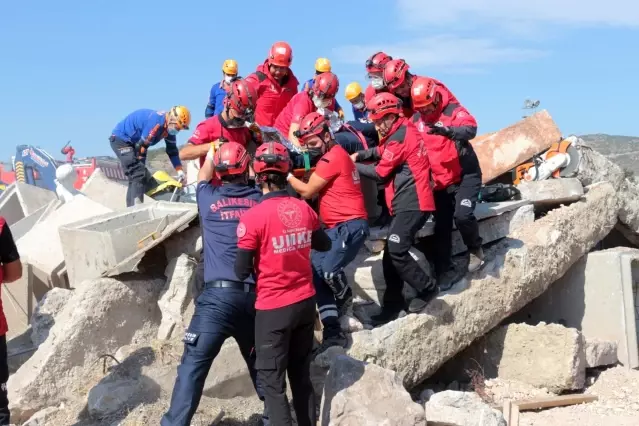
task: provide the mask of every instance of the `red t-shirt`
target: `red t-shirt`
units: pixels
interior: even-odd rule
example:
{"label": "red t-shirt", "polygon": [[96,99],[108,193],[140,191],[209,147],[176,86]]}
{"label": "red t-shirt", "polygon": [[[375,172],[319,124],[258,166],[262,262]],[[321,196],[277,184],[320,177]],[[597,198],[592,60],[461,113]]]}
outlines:
{"label": "red t-shirt", "polygon": [[305,201],[287,195],[285,191],[266,194],[259,203],[245,212],[237,228],[238,248],[255,252],[255,266],[257,293],[255,308],[261,310],[269,310],[291,305],[315,295],[310,258],[312,233],[320,228],[318,216]]}
{"label": "red t-shirt", "polygon": [[[292,123],[299,124],[303,117],[317,110],[308,92],[299,92],[294,96],[280,113],[275,121],[274,127],[286,138],[288,138],[291,125]],[[330,111],[335,111],[335,99],[332,99],[331,104],[326,109]]]}
{"label": "red t-shirt", "polygon": [[320,192],[319,197],[319,215],[321,219],[328,228],[332,228],[337,225],[346,221],[356,219],[362,219],[367,220],[367,213],[360,183],[360,177],[354,164],[346,150],[339,145],[334,145],[318,162],[315,169],[315,173],[328,182]]}
{"label": "red t-shirt", "polygon": [[[213,142],[223,137],[230,142],[236,142],[246,147],[251,139],[251,132],[247,127],[233,128],[227,128],[221,117],[218,114],[199,123],[188,142],[194,145],[199,145]],[[200,156],[200,168],[204,163],[206,156]]]}

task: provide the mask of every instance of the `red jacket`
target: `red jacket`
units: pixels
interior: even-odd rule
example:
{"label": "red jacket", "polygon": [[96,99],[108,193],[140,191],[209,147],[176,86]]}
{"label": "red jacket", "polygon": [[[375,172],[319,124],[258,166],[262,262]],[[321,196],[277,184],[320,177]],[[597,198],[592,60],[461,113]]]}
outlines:
{"label": "red jacket", "polygon": [[390,214],[394,215],[400,212],[412,211],[435,212],[435,206],[431,181],[431,171],[428,155],[419,131],[409,119],[400,116],[387,136],[381,139],[377,147],[358,152],[358,162],[371,161],[378,161],[377,165],[357,163],[357,169],[360,175],[385,183],[385,189],[386,201]]}
{"label": "red jacket", "polygon": [[255,122],[260,126],[265,126],[272,127],[276,118],[279,114],[298,91],[299,82],[291,70],[285,79],[282,86],[272,77],[269,71],[267,61],[259,66],[256,71],[245,78],[245,80],[255,85],[258,93],[258,98],[255,113]]}
{"label": "red jacket", "polygon": [[[311,96],[308,92],[304,91],[296,94],[279,114],[276,119],[273,125],[282,135],[284,138],[288,138],[291,125],[294,124],[300,124],[302,119],[311,112],[316,112],[317,110],[312,100]],[[329,111],[335,111],[336,107],[336,103],[335,99],[332,99],[331,104],[325,109]]]}
{"label": "red jacket", "polygon": [[[2,286],[4,277],[4,269],[2,264],[0,261],[0,336],[4,336],[7,333],[8,329],[7,321],[4,312],[2,304],[1,293]],[[0,234],[1,236],[4,226],[6,226],[6,222],[4,218],[0,216]]]}
{"label": "red jacket", "polygon": [[[378,93],[387,92],[387,90],[385,89],[376,90],[369,84],[366,89],[364,94],[365,102],[366,104],[371,99]],[[403,101],[403,113],[405,118],[411,118],[414,112],[411,103],[410,99],[399,98]]]}
{"label": "red jacket", "polygon": [[[187,142],[194,145],[200,145],[210,143],[223,138],[227,141],[232,142],[236,142],[246,147],[252,139],[251,131],[246,127],[232,128],[228,128],[220,115],[216,115],[204,120],[198,124],[194,132]],[[200,167],[203,166],[206,156],[200,156]]]}

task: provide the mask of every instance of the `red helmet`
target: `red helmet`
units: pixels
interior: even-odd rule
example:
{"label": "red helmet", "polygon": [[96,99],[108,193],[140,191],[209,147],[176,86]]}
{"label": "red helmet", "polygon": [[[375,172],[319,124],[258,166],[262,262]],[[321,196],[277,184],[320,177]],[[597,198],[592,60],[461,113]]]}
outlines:
{"label": "red helmet", "polygon": [[289,67],[292,63],[293,56],[291,47],[288,43],[284,42],[275,42],[272,46],[269,52],[268,59],[268,64],[283,67]]}
{"label": "red helmet", "polygon": [[385,84],[388,90],[393,91],[397,89],[405,80],[406,74],[410,66],[402,59],[388,61],[384,67],[383,74],[384,85]]}
{"label": "red helmet", "polygon": [[334,98],[338,91],[339,87],[339,81],[337,76],[331,72],[325,72],[315,77],[312,89],[313,94],[321,98]]}
{"label": "red helmet", "polygon": [[290,171],[290,159],[288,150],[281,144],[277,142],[268,142],[261,145],[256,151],[253,163],[253,168],[256,174],[270,172],[286,174]]}
{"label": "red helmet", "polygon": [[230,107],[242,114],[255,109],[256,103],[258,97],[256,89],[252,84],[244,80],[235,80],[232,84],[224,101],[226,107]]}
{"label": "red helmet", "polygon": [[392,57],[383,52],[377,52],[368,58],[365,63],[366,69],[368,73],[375,72],[379,72],[383,71],[383,68],[385,64],[392,60]]}
{"label": "red helmet", "polygon": [[418,77],[413,82],[411,88],[411,94],[412,106],[415,108],[422,108],[434,103],[437,92],[437,87],[434,81],[427,77]]}
{"label": "red helmet", "polygon": [[217,177],[220,178],[226,175],[239,175],[244,173],[247,171],[250,158],[247,151],[240,143],[230,141],[221,144],[215,153],[213,159],[213,163]]}
{"label": "red helmet", "polygon": [[367,102],[366,109],[368,110],[369,118],[373,120],[378,120],[389,114],[396,114],[398,115],[402,113],[402,101],[394,95],[388,92],[382,92],[377,94]]}
{"label": "red helmet", "polygon": [[316,112],[311,112],[302,118],[299,129],[296,131],[295,135],[302,144],[312,136],[319,135],[328,130],[328,127],[326,119],[323,115]]}

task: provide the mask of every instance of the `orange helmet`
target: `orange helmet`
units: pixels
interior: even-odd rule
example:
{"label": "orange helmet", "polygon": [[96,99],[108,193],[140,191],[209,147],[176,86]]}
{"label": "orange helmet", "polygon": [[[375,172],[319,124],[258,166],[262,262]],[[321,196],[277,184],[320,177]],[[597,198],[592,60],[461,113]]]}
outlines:
{"label": "orange helmet", "polygon": [[434,81],[427,77],[418,77],[413,82],[411,88],[411,97],[413,108],[423,108],[433,103],[437,93],[437,87]]}
{"label": "orange helmet", "polygon": [[228,142],[222,143],[215,153],[213,159],[213,163],[217,177],[220,178],[226,175],[239,175],[244,173],[248,170],[248,166],[250,158],[245,148],[239,143],[230,141]]}
{"label": "orange helmet", "polygon": [[367,102],[366,107],[368,111],[370,120],[378,120],[389,114],[395,114],[399,115],[403,112],[402,107],[402,101],[394,95],[388,92],[382,92],[377,94]]}
{"label": "orange helmet", "polygon": [[283,67],[290,67],[292,63],[293,56],[291,47],[288,43],[284,42],[275,42],[272,46],[269,52],[268,59],[268,64]]}
{"label": "orange helmet", "polygon": [[323,115],[316,112],[311,112],[302,118],[299,129],[295,131],[295,135],[302,144],[305,144],[306,140],[313,136],[318,136],[329,129],[328,124],[326,119]]}
{"label": "orange helmet", "polygon": [[386,63],[384,67],[383,76],[384,83],[389,91],[393,91],[397,89],[405,80],[406,76],[409,66],[403,59],[398,59],[396,60],[392,60]]}

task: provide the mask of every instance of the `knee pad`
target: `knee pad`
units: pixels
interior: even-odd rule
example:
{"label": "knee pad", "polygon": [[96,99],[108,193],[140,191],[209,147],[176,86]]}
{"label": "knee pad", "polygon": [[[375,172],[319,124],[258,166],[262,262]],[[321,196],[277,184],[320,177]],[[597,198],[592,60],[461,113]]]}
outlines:
{"label": "knee pad", "polygon": [[324,273],[324,278],[326,282],[333,292],[336,299],[343,299],[346,294],[349,287],[347,279],[344,271],[341,270],[335,273]]}

